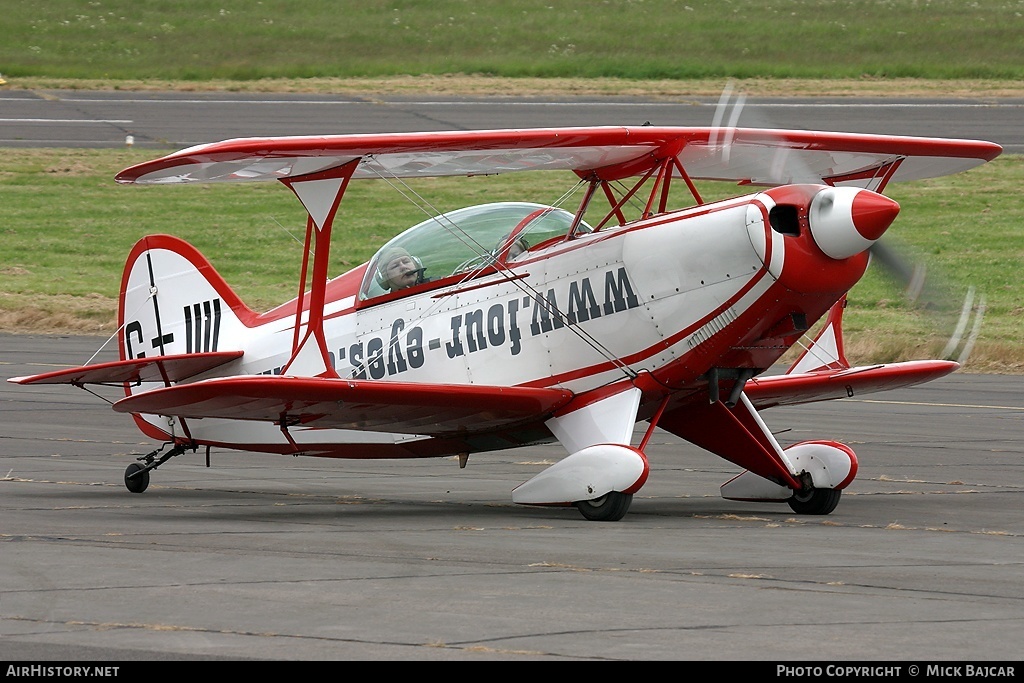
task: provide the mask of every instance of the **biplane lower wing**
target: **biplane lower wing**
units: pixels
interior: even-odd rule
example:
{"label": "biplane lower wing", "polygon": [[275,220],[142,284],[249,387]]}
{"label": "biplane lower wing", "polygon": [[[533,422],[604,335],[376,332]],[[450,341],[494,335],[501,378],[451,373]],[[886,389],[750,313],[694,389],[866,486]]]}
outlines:
{"label": "biplane lower wing", "polygon": [[137,384],[143,382],[156,382],[173,383],[190,378],[239,358],[243,355],[243,350],[231,351],[205,352],[140,358],[88,365],[29,376],[10,378],[10,382],[23,385],[50,384],[69,384],[78,386],[88,384]]}
{"label": "biplane lower wing", "polygon": [[546,418],[572,398],[572,392],[560,389],[494,386],[429,384],[314,377],[256,376],[236,376],[202,381],[155,390],[122,399],[113,405],[115,412],[164,415],[189,418],[219,418],[271,422],[286,428],[292,426],[380,431],[431,436],[470,435]]}
{"label": "biplane lower wing", "polygon": [[845,295],[832,306],[825,322],[812,342],[784,374],[752,378],[743,389],[754,407],[760,409],[783,405],[796,405],[904,388],[927,382],[948,375],[960,367],[957,362],[948,360],[921,360],[851,367],[845,354],[843,328],[843,312],[848,304]]}
{"label": "biplane lower wing", "polygon": [[[757,411],[778,406],[806,404],[907,387],[933,380],[953,372],[960,366],[955,361],[927,360],[849,368],[815,370],[807,373],[788,374],[752,379],[746,382],[739,400],[731,406],[721,401],[691,401],[666,412],[657,423],[658,427],[685,439],[747,469],[768,480],[785,483],[792,488],[798,488],[791,476],[795,470],[786,463],[794,459],[788,454],[795,446],[783,450],[759,415]],[[856,469],[856,457],[843,445],[827,442],[815,442],[820,444],[827,443],[843,465],[854,469],[846,469],[826,488],[840,488],[848,483]]]}
{"label": "biplane lower wing", "polygon": [[807,373],[779,375],[752,379],[746,384],[744,391],[756,409],[763,409],[783,405],[796,405],[851,397],[859,395],[903,388],[927,382],[947,375],[959,368],[958,362],[945,360],[922,360],[831,370],[821,370]]}

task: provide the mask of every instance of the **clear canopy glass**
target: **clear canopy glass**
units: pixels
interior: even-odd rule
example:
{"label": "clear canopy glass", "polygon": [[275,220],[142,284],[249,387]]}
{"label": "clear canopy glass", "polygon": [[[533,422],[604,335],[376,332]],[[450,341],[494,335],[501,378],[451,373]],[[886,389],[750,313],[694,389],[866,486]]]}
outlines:
{"label": "clear canopy glass", "polygon": [[[529,251],[566,237],[574,221],[574,215],[563,209],[528,202],[500,202],[461,208],[426,220],[406,230],[382,246],[370,261],[360,291],[360,299],[364,300],[389,293],[387,266],[395,259],[409,255],[419,271],[419,281],[437,282],[455,276],[470,277],[489,268],[527,258]],[[576,234],[586,234],[593,228],[582,222],[576,229]]]}

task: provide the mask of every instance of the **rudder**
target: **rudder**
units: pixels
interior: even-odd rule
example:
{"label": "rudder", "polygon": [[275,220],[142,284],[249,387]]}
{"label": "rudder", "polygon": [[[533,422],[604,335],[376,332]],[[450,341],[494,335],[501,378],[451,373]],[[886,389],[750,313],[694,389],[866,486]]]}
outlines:
{"label": "rudder", "polygon": [[126,360],[168,355],[210,352],[240,348],[245,329],[250,326],[255,314],[238,297],[200,252],[183,240],[167,235],[151,235],[141,239],[135,244],[126,261],[121,284],[118,312],[120,358]]}

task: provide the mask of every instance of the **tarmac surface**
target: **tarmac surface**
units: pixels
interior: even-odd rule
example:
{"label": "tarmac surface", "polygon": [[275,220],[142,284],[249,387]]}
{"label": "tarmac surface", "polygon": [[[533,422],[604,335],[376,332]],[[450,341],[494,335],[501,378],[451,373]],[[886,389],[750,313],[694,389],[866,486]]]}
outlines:
{"label": "tarmac surface", "polygon": [[56,90],[42,91],[0,90],[0,147],[123,148],[130,134],[134,147],[165,151],[236,137],[437,131],[506,128],[651,124],[656,125],[705,126],[737,116],[736,125],[743,126],[990,140],[1003,146],[1006,154],[1024,153],[1024,98],[937,98],[789,97],[732,99],[723,107],[718,97],[688,97],[670,101],[628,97],[595,97],[557,98],[490,96],[464,97],[311,95],[225,92],[207,93]]}
{"label": "tarmac surface", "polygon": [[[155,471],[145,494],[128,493],[122,479],[126,465],[157,446],[97,397],[70,387],[23,387],[0,381],[0,661],[315,661],[319,660],[524,661],[616,661],[673,660],[810,662],[1019,662],[1024,624],[1024,377],[956,374],[920,387],[763,413],[783,445],[815,437],[850,443],[860,458],[859,474],[831,516],[797,516],[784,504],[742,503],[721,499],[717,488],[738,472],[733,465],[659,430],[648,447],[652,475],[620,523],[587,522],[576,510],[524,507],[511,503],[510,490],[564,455],[558,445],[473,456],[464,470],[452,459],[404,461],[322,460],[214,450],[207,469],[203,450],[172,459]],[[0,379],[88,362],[104,339],[0,334]]]}

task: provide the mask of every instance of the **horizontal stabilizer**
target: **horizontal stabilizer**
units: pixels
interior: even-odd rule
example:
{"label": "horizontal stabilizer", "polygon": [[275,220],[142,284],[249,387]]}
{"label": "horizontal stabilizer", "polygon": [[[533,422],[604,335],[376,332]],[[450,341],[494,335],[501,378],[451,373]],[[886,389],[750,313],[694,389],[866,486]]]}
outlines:
{"label": "horizontal stabilizer", "polygon": [[754,406],[761,409],[782,405],[797,405],[903,388],[927,382],[948,375],[960,367],[955,361],[937,360],[920,360],[834,370],[823,370],[807,373],[761,377],[750,380],[745,386],[744,391]]}
{"label": "horizontal stabilizer", "polygon": [[219,378],[155,390],[120,400],[112,405],[115,411],[124,413],[153,414],[193,418],[219,418],[271,422],[286,427],[300,425],[318,428],[335,428],[436,436],[461,436],[545,419],[574,396],[570,391],[551,388],[432,384],[312,377],[269,376],[257,375]]}
{"label": "horizontal stabilizer", "polygon": [[238,350],[137,358],[83,366],[30,376],[10,378],[10,382],[23,385],[44,384],[113,384],[149,382],[173,383],[192,377],[241,357],[244,351]]}

